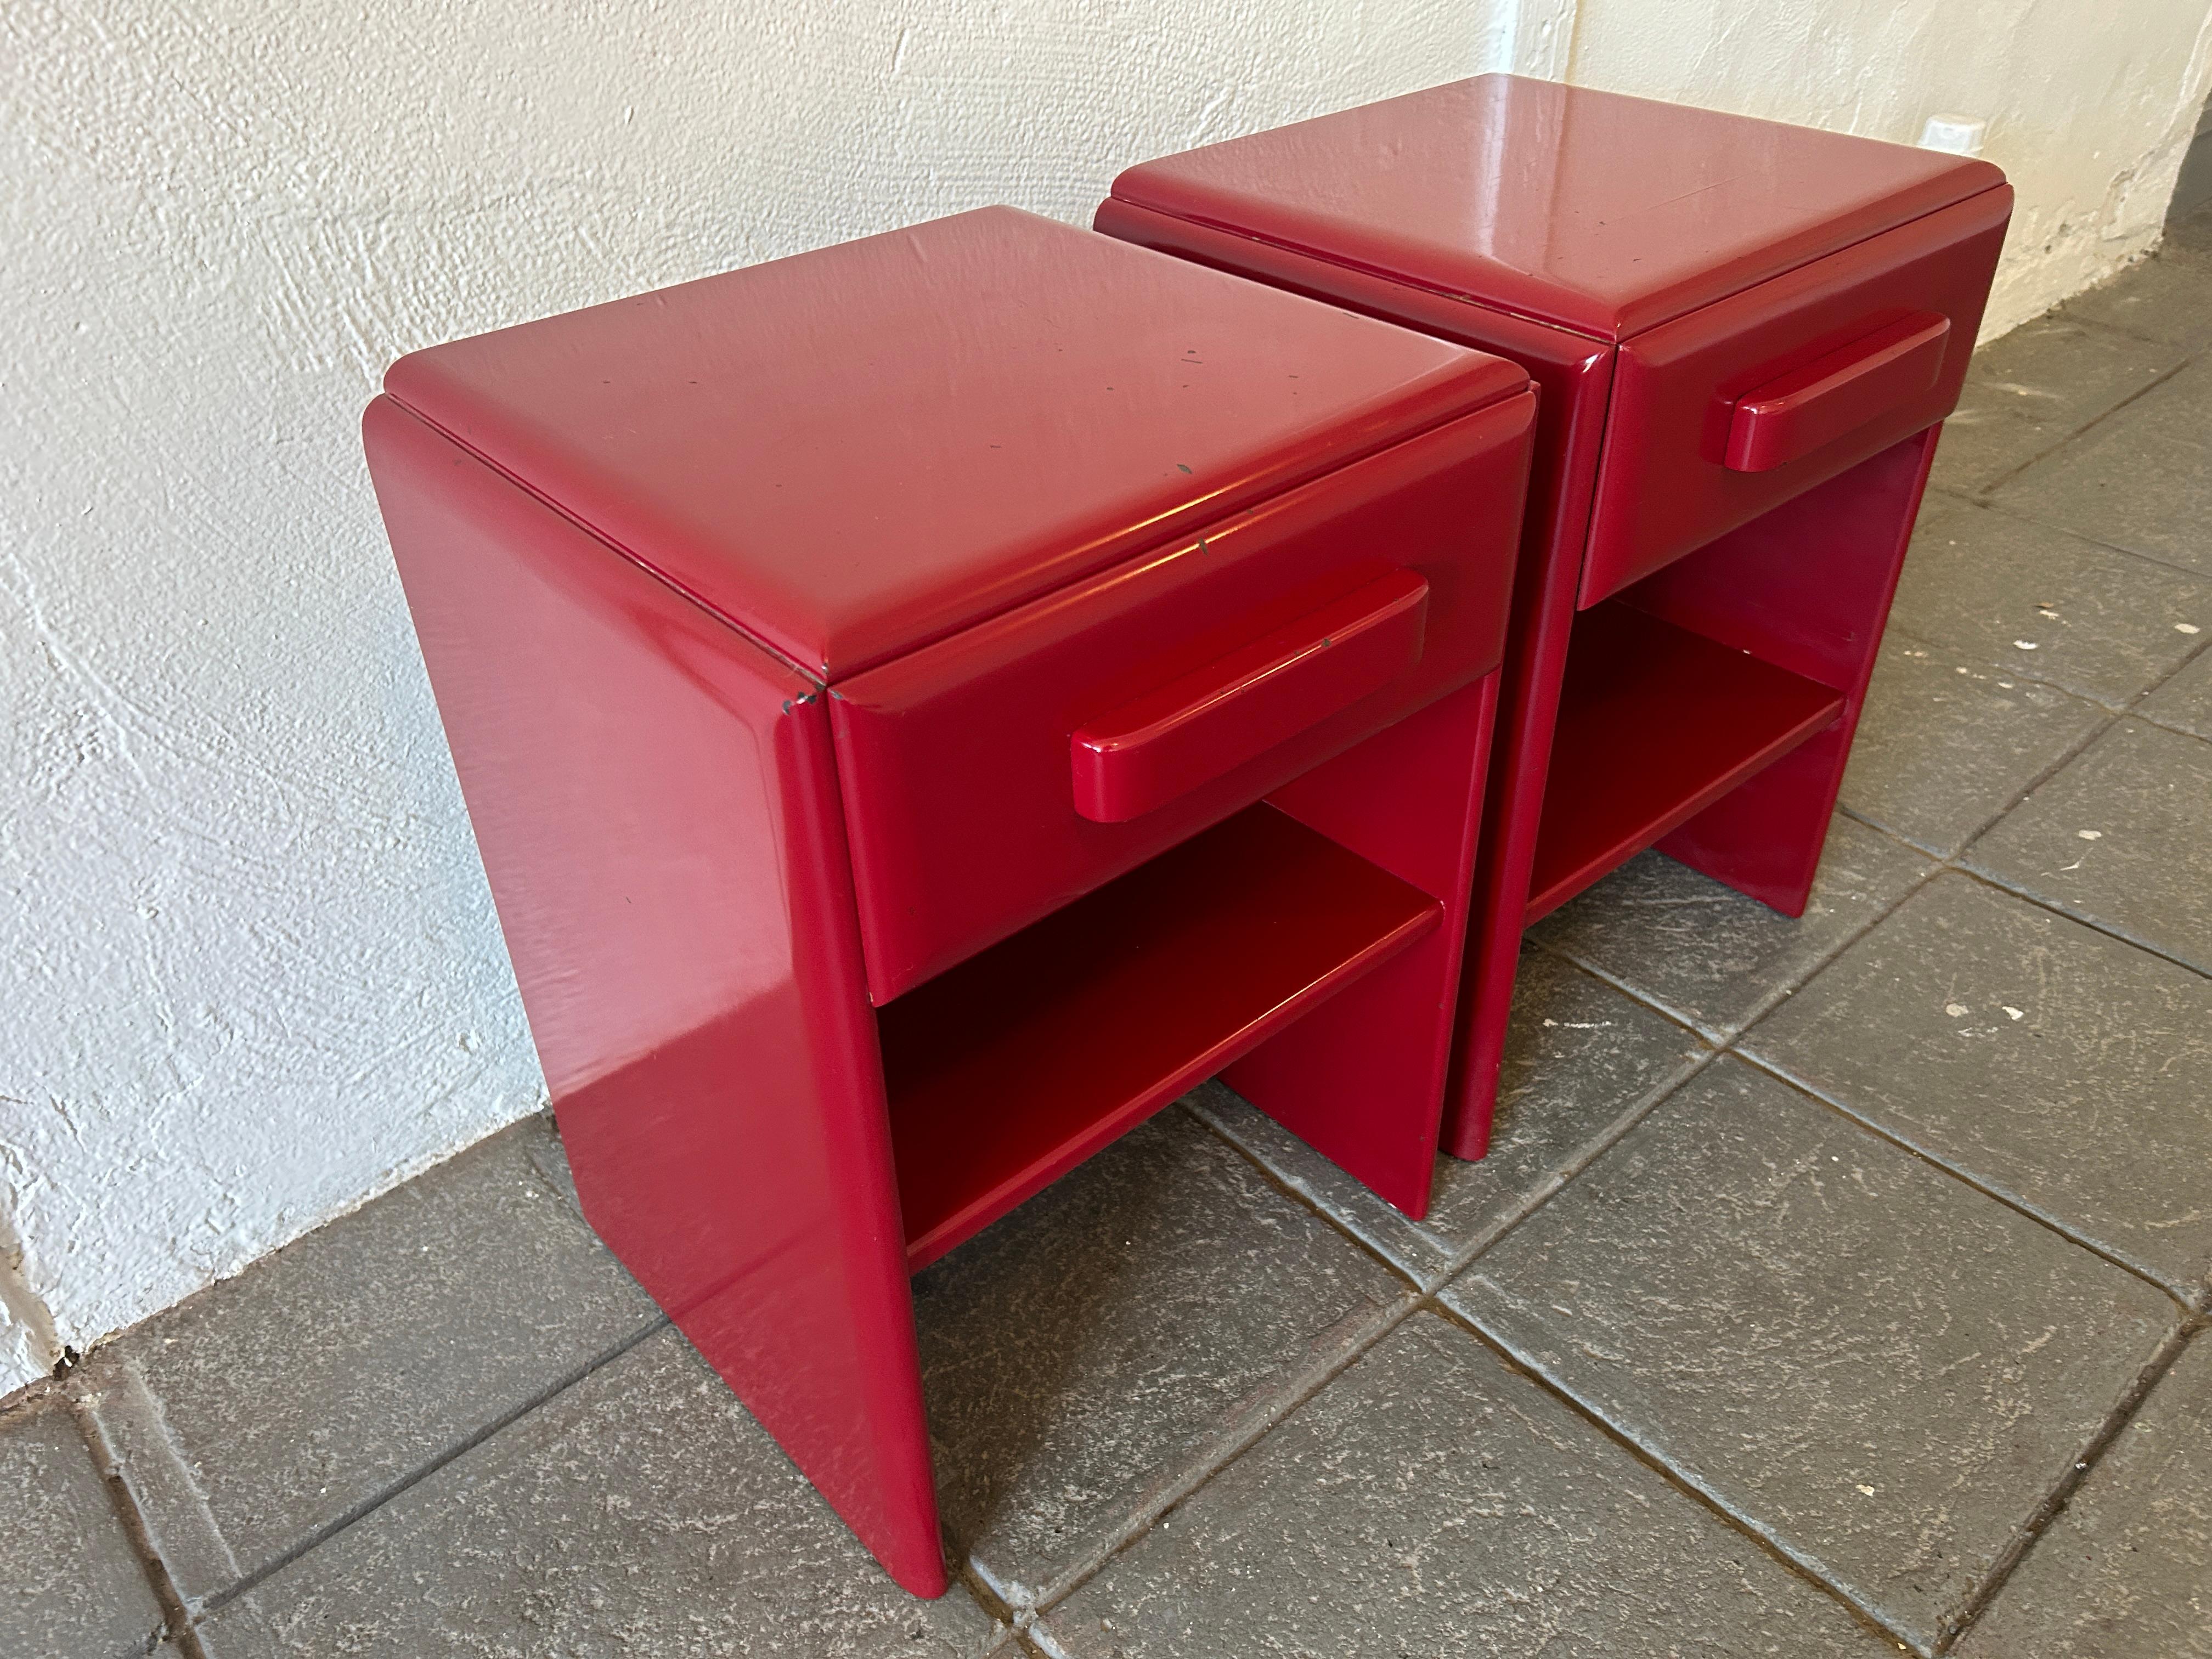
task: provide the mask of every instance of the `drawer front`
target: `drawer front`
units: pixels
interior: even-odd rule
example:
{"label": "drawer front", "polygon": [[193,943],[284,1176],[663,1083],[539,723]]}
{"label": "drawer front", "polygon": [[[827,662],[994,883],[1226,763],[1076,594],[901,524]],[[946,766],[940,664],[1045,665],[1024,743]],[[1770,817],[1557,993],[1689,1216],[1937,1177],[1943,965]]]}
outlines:
{"label": "drawer front", "polygon": [[2012,193],[2001,187],[1916,221],[1628,340],[1620,349],[1578,603],[1589,607],[1678,557],[1946,416],[1957,401],[2008,217]]}
{"label": "drawer front", "polygon": [[871,995],[880,1004],[1243,807],[1369,734],[1493,669],[1500,658],[1525,486],[1534,397],[1524,392],[1222,521],[1191,541],[1147,555],[832,687],[830,697]]}

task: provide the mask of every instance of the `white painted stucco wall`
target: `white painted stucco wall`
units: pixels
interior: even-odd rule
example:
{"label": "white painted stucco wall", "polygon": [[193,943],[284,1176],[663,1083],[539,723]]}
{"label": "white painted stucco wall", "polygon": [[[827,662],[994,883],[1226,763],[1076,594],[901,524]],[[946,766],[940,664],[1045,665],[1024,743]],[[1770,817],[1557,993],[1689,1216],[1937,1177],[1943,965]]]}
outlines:
{"label": "white painted stucco wall", "polygon": [[1522,18],[1519,39],[1552,54],[1553,73],[1577,83],[1913,143],[1929,114],[1958,113],[1987,119],[1984,155],[2004,169],[2016,191],[2016,208],[1982,336],[1994,337],[2118,270],[2155,245],[2179,168],[2212,81],[2212,26],[2207,0],[1509,0]]}
{"label": "white painted stucco wall", "polygon": [[534,1107],[542,1088],[362,465],[356,422],[386,362],[413,347],[996,200],[1080,221],[1127,161],[1475,72],[1483,43],[1468,6],[1443,0],[958,0],[456,5],[405,0],[365,7],[27,0],[0,9],[0,188],[8,247],[0,327],[0,702],[9,797],[0,809],[0,1396],[100,1336],[164,1306]]}
{"label": "white painted stucco wall", "polygon": [[9,240],[0,328],[0,702],[8,792],[0,815],[0,1393],[435,1161],[537,1103],[542,1089],[358,454],[355,422],[386,362],[412,347],[996,199],[1080,221],[1122,162],[1497,66],[1908,139],[1937,108],[1989,114],[1991,155],[2017,176],[2028,257],[2008,264],[2005,314],[2029,315],[2140,246],[2163,200],[2159,112],[2203,80],[2202,0],[2135,0],[2118,25],[2081,0],[752,0],[283,7],[268,0],[27,0],[0,9],[0,203]]}

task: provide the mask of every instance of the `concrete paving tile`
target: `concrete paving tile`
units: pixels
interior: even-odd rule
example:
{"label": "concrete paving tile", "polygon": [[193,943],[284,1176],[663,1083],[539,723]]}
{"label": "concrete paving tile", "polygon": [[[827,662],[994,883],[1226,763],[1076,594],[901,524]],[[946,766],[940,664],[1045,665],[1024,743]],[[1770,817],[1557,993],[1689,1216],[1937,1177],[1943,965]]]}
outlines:
{"label": "concrete paving tile", "polygon": [[2212,572],[2212,362],[2202,360],[2179,377],[2169,396],[2149,395],[2003,483],[1990,498],[2009,510],[2209,577]]}
{"label": "concrete paving tile", "polygon": [[1426,1313],[1407,1322],[1048,1615],[1036,1633],[1049,1650],[1073,1659],[1216,1659],[1216,1656],[1893,1656],[1895,1650],[1836,1602],[1454,1326]]}
{"label": "concrete paving tile", "polygon": [[2083,539],[2073,534],[1952,498],[1931,496],[1920,520],[1892,611],[1893,622],[1917,637],[2118,708],[2168,675],[2202,644],[2202,630],[2212,627],[2212,580]]}
{"label": "concrete paving tile", "polygon": [[1968,495],[1986,489],[2152,385],[2186,359],[2186,350],[2061,315],[2032,320],[1977,352],[1957,409],[1946,422],[1931,479],[1937,486]]}
{"label": "concrete paving tile", "polygon": [[2212,1341],[2200,1335],[2163,1378],[1956,1650],[1961,1659],[2206,1659],[2212,1655]]}
{"label": "concrete paving tile", "polygon": [[[2135,712],[2146,720],[2212,740],[2212,650],[2206,650],[2136,706]],[[2207,633],[2212,633],[2212,624],[2207,624]]]}
{"label": "concrete paving tile", "polygon": [[139,1328],[101,1352],[87,1372],[88,1395],[183,1595],[197,1603],[275,1561],[658,1321],[659,1313],[535,1166],[532,1141],[551,1138],[542,1119],[521,1122]]}
{"label": "concrete paving tile", "polygon": [[1565,1188],[1454,1280],[1444,1298],[1528,1364],[1923,1650],[1931,1649],[2178,1322],[2179,1309],[2150,1285],[1738,1060],[1724,1058],[1668,1099]]}
{"label": "concrete paving tile", "polygon": [[1489,1153],[1478,1162],[1439,1156],[1428,1217],[1415,1223],[1218,1083],[1194,1093],[1188,1104],[1277,1176],[1426,1288],[1432,1288],[1468,1250],[1511,1220],[1617,1135],[1641,1107],[1690,1072],[1705,1050],[1689,1035],[1635,1001],[1547,952],[1530,947],[1522,951]]}
{"label": "concrete paving tile", "polygon": [[2212,743],[2124,718],[1975,843],[1966,862],[2005,884],[2211,974],[2212,966]]}
{"label": "concrete paving tile", "polygon": [[2212,443],[2212,361],[2200,357],[2147,392],[2127,410],[2124,418],[2129,426],[2200,446]]}
{"label": "concrete paving tile", "polygon": [[1954,855],[2108,717],[2097,705],[1892,628],[1883,640],[1865,709],[1842,785],[1841,802],[1856,814],[1942,858]]}
{"label": "concrete paving tile", "polygon": [[56,1395],[27,1398],[0,1414],[0,1651],[15,1659],[104,1659],[147,1654],[160,1638],[165,1619],[137,1554],[117,1514],[113,1501],[66,1403]]}
{"label": "concrete paving tile", "polygon": [[552,1655],[659,1659],[679,1655],[772,1654],[793,1659],[975,1659],[996,1644],[1001,1631],[960,1586],[934,1603],[912,1598],[889,1578],[679,1334],[665,1328],[216,1610],[202,1626],[212,1659],[258,1656]]}
{"label": "concrete paving tile", "polygon": [[2212,1210],[2205,1191],[2212,1159],[2212,981],[1961,875],[1946,875],[1923,890],[1747,1036],[1743,1049],[1859,1117],[2196,1302],[2212,1268]]}
{"label": "concrete paving tile", "polygon": [[1532,933],[1540,942],[1648,999],[1717,1041],[1731,1036],[1794,988],[1936,867],[1930,860],[1879,831],[1839,815],[1833,820],[1805,915],[1794,920],[1656,852],[1644,853],[1539,923]]}
{"label": "concrete paving tile", "polygon": [[2112,279],[2068,301],[2059,314],[2067,319],[2118,329],[2138,337],[2196,350],[2212,343],[2212,265],[2184,254],[2154,257],[2130,268]]}
{"label": "concrete paving tile", "polygon": [[1003,1599],[1018,1607],[1041,1602],[1203,1476],[1411,1304],[1410,1287],[1186,1114],[1170,1112],[1152,1120],[917,1276],[915,1286],[925,1382],[946,1528]]}

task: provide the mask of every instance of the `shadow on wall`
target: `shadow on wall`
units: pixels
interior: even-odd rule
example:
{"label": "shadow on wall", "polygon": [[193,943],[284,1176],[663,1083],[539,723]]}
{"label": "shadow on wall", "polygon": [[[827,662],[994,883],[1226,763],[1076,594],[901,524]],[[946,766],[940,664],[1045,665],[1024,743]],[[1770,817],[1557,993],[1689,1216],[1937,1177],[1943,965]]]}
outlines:
{"label": "shadow on wall", "polygon": [[2183,161],[2167,214],[2169,222],[2212,202],[2212,100],[2209,100],[2198,119],[2195,137]]}

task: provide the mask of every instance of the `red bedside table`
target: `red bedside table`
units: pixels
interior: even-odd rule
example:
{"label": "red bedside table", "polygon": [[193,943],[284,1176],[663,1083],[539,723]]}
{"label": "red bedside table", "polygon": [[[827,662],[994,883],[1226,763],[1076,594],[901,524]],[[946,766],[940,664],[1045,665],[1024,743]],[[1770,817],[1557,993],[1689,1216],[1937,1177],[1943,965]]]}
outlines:
{"label": "red bedside table", "polygon": [[1991,165],[1907,148],[1509,76],[1485,76],[1147,163],[1122,173],[1096,218],[1103,232],[1508,356],[1529,369],[1543,400],[1444,1148],[1468,1158],[1485,1152],[1522,930],[1649,845],[1795,916],[1803,911],[1941,422],[1956,401],[2008,217],[2012,193]]}
{"label": "red bedside table", "polygon": [[1534,403],[1523,371],[1494,358],[1007,210],[988,210],[417,353],[396,364],[365,420],[370,465],[587,1217],[902,1584],[928,1595],[945,1586],[906,1277],[1214,1071],[1417,1215],[1432,1164]]}

